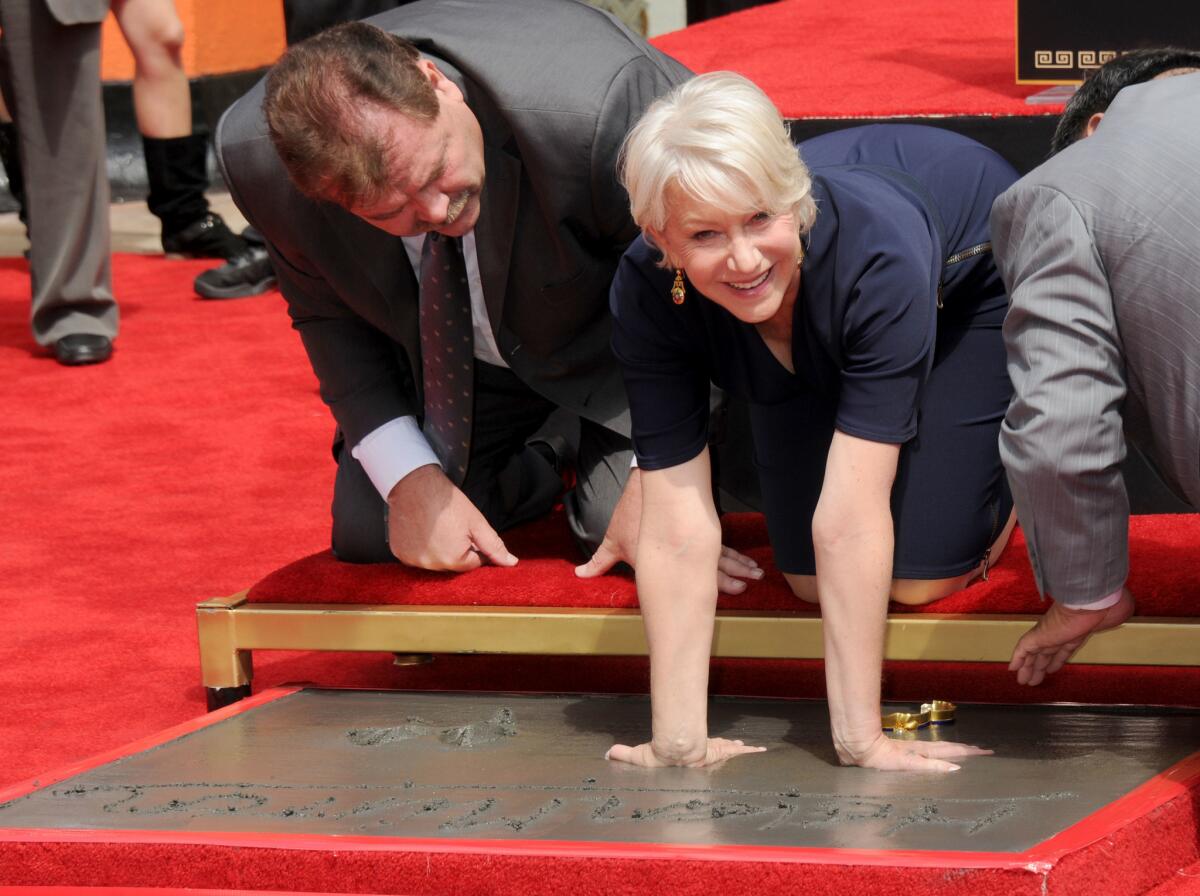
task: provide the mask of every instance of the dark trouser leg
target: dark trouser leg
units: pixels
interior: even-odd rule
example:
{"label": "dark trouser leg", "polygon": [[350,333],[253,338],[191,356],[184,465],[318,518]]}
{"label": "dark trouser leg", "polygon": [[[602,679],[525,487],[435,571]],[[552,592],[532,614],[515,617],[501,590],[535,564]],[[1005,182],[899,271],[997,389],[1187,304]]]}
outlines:
{"label": "dark trouser leg", "polygon": [[720,402],[714,399],[710,420],[710,452],[718,511],[723,512],[762,511],[765,505],[754,455],[750,406],[743,397],[730,395]]}
{"label": "dark trouser leg", "polygon": [[564,505],[572,534],[585,558],[590,558],[603,539],[616,505],[629,478],[633,453],[630,439],[585,419],[581,424],[581,435],[576,469],[577,479],[576,487],[564,496]]}
{"label": "dark trouser leg", "polygon": [[509,370],[476,361],[475,398],[470,465],[462,489],[498,532],[543,516],[552,509],[562,490],[562,479],[547,458],[526,444],[555,409],[553,404],[532,391]]}
{"label": "dark trouser leg", "polygon": [[334,456],[338,463],[335,481],[332,509],[333,520],[331,546],[334,553],[341,560],[354,563],[388,562],[396,560],[388,545],[387,506],[360,464],[351,454],[351,447],[343,442],[339,432],[334,445]]}

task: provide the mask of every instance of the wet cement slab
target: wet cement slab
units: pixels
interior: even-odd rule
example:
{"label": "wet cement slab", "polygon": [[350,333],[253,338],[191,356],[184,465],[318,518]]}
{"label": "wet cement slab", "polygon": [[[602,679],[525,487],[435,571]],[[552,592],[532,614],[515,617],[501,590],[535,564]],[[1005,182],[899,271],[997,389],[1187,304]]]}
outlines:
{"label": "wet cement slab", "polygon": [[824,703],[719,698],[710,706],[712,733],[770,747],[767,752],[735,759],[718,768],[644,770],[603,760],[612,742],[638,743],[648,735],[649,701],[639,697],[473,695],[314,690],[297,691],[189,734],[0,805],[0,827],[370,835],[382,837],[463,838],[1021,852],[1058,833],[1200,748],[1200,714],[1068,707],[959,706],[955,724],[922,730],[911,737],[958,740],[994,748],[996,756],[969,758],[957,774],[886,773],[836,766]]}

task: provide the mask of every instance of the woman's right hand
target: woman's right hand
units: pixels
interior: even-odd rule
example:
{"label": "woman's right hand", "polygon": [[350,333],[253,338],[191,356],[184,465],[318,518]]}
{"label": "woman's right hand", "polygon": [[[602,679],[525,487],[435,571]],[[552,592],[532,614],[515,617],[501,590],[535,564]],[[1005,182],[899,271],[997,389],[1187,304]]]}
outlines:
{"label": "woman's right hand", "polygon": [[841,764],[881,770],[950,772],[959,770],[960,766],[947,760],[967,756],[991,755],[994,751],[960,743],[941,741],[906,741],[891,739],[881,731],[876,740],[863,750],[852,750],[835,742],[835,747]]}
{"label": "woman's right hand", "polygon": [[662,756],[654,750],[651,742],[632,747],[618,744],[611,747],[605,755],[606,759],[649,768],[679,766],[696,768],[716,765],[736,756],[766,751],[765,747],[745,745],[743,741],[720,738],[707,738],[706,748],[703,755],[691,756]]}

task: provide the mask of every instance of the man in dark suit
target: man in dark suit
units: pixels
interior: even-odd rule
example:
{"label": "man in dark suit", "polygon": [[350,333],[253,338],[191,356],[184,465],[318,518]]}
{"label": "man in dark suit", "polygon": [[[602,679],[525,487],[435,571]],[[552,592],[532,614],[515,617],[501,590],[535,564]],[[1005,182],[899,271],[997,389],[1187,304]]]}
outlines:
{"label": "man in dark suit", "polygon": [[[618,149],[627,130],[652,100],[691,74],[599,10],[564,0],[417,2],[360,23],[337,26],[291,48],[265,81],[229,111],[218,131],[218,148],[235,201],[268,241],[288,305],[340,430],[332,544],[339,557],[359,562],[391,558],[422,568],[464,570],[485,563],[514,564],[497,531],[547,512],[561,490],[551,451],[529,439],[560,408],[580,420],[576,487],[565,499],[572,532],[587,550],[599,544],[630,472],[628,402],[609,345],[608,289],[618,258],[637,232],[615,175]],[[470,333],[461,338],[474,349],[458,381],[469,388],[467,432],[449,437],[429,426],[444,398],[430,399],[434,351],[460,340],[425,318],[427,256],[450,245],[464,263],[462,295],[451,304],[471,305]],[[636,537],[637,513],[620,513],[606,550],[621,556]],[[469,447],[465,475],[451,451],[461,437]]]}

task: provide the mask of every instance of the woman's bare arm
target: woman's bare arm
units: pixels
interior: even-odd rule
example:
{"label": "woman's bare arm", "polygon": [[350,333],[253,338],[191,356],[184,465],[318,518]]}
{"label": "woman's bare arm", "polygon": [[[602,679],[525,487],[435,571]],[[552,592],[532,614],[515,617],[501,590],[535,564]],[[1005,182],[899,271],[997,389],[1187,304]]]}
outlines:
{"label": "woman's bare arm", "polygon": [[708,451],[685,463],[662,471],[642,471],[642,513],[636,563],[638,593],[650,651],[651,665],[652,740],[639,746],[613,745],[607,757],[649,767],[672,765],[702,766],[761,748],[747,747],[739,741],[709,738],[707,727],[708,678],[717,594],[718,561],[721,553],[720,526],[712,499]]}
{"label": "woman's bare arm", "polygon": [[824,483],[813,521],[817,582],[823,621],[827,688],[835,749],[841,763],[881,769],[951,771],[959,768],[947,758],[991,752],[956,743],[889,740],[883,733],[880,718],[880,686],[888,596],[891,587],[894,539],[890,502],[900,447],[835,432],[828,456]]}

